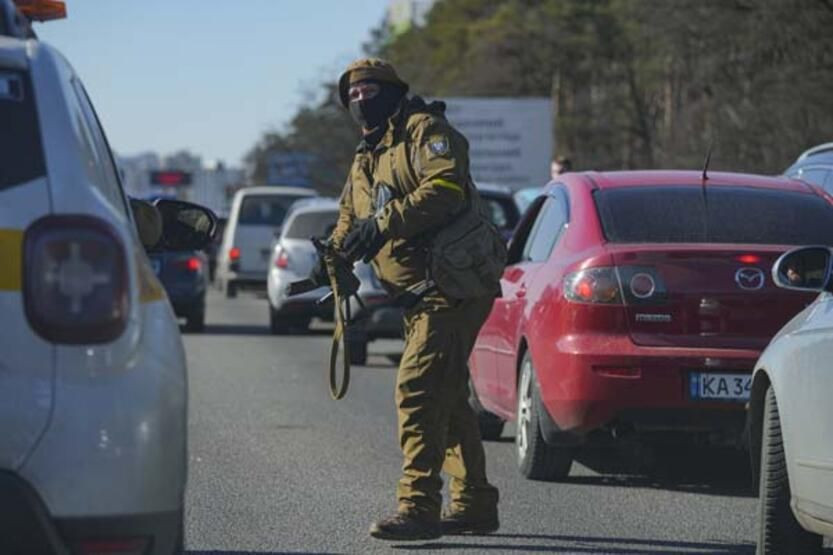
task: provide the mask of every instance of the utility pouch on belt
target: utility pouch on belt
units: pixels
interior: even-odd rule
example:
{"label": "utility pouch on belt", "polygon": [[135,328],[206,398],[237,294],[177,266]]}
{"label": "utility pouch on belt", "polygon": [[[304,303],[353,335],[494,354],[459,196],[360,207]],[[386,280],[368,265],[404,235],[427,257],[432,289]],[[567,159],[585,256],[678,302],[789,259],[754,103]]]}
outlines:
{"label": "utility pouch on belt", "polygon": [[467,206],[451,223],[439,230],[431,241],[430,250],[430,276],[444,295],[454,299],[494,296],[500,292],[500,281],[507,259],[507,251],[504,239],[489,219],[479,195],[474,187],[469,187]]}

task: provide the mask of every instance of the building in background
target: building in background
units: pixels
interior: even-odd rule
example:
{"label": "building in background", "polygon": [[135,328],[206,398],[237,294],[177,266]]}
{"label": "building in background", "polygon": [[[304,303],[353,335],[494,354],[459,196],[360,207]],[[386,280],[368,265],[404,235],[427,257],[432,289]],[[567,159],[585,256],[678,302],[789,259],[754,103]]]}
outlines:
{"label": "building in background", "polygon": [[245,184],[245,175],[242,169],[226,167],[222,162],[203,162],[202,158],[185,151],[181,151],[169,156],[163,157],[151,152],[130,156],[117,157],[123,183],[127,194],[138,198],[169,197],[197,203],[208,207],[219,216],[227,216],[234,192]]}

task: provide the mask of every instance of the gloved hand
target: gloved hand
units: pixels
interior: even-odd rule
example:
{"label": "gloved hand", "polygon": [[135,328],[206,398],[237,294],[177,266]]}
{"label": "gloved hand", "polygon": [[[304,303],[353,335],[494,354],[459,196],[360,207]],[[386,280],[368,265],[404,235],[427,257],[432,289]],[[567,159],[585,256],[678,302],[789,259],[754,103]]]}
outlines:
{"label": "gloved hand", "polygon": [[343,251],[347,258],[354,261],[361,258],[366,263],[373,259],[382,247],[387,241],[380,231],[374,218],[356,220],[352,229],[345,238],[343,244]]}

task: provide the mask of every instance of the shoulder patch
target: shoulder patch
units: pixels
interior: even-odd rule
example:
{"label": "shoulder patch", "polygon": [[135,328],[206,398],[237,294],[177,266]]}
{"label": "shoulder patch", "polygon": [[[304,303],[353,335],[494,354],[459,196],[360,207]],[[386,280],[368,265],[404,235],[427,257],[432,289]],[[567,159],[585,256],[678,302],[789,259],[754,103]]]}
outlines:
{"label": "shoulder patch", "polygon": [[443,156],[447,155],[450,149],[450,145],[448,137],[441,135],[435,135],[437,136],[432,136],[427,140],[428,147],[431,153],[436,156]]}

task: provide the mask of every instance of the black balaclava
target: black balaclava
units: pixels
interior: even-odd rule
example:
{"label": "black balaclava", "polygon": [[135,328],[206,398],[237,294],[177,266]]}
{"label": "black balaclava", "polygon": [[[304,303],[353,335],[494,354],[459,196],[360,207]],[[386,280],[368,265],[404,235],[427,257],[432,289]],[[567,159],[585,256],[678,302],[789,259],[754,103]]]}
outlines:
{"label": "black balaclava", "polygon": [[363,132],[367,135],[384,126],[386,122],[396,111],[405,93],[404,89],[400,86],[390,83],[378,81],[370,81],[379,85],[380,89],[378,94],[372,98],[365,100],[353,101],[349,102],[349,111],[354,120],[363,128]]}

